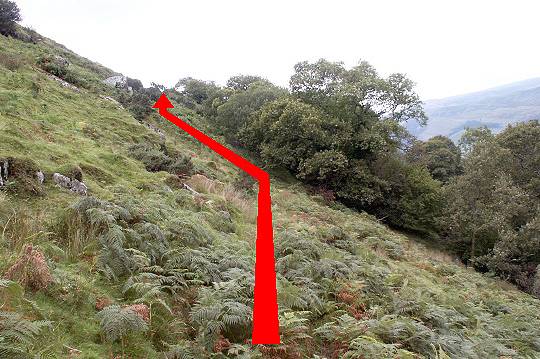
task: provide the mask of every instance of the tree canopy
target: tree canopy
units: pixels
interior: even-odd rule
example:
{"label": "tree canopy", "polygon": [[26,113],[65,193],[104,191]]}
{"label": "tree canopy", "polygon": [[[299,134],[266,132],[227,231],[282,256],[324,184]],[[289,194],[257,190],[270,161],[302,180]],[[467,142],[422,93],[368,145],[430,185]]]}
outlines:
{"label": "tree canopy", "polygon": [[22,20],[19,9],[16,3],[12,1],[6,0],[0,0],[0,34],[7,36],[11,36],[16,33],[16,29],[15,24]]}

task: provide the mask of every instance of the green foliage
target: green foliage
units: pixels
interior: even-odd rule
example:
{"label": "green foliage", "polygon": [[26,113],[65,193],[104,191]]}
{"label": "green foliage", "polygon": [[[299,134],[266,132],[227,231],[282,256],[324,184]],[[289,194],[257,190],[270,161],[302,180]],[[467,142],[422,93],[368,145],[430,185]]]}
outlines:
{"label": "green foliage", "polygon": [[371,110],[384,118],[390,118],[399,122],[414,119],[424,124],[427,118],[422,108],[422,104],[418,95],[413,91],[414,83],[402,74],[392,74],[386,79],[381,78],[373,67],[363,60],[358,65],[348,70],[340,62],[330,62],[323,59],[313,63],[302,62],[295,65],[295,74],[291,77],[290,84],[293,95],[297,96],[307,102],[321,107],[328,113],[340,116],[358,116],[357,107],[365,111]]}
{"label": "green foliage", "polygon": [[0,356],[6,358],[24,358],[28,357],[28,348],[31,347],[43,329],[51,326],[51,323],[47,321],[36,321],[28,320],[18,313],[0,311]]}
{"label": "green foliage", "polygon": [[15,35],[16,31],[16,23],[22,20],[19,9],[17,5],[14,1],[4,0],[0,0],[0,34],[7,36],[11,36]]}
{"label": "green foliage", "polygon": [[464,163],[464,173],[450,182],[445,190],[448,204],[445,215],[446,230],[461,257],[469,261],[482,270],[489,270],[516,283],[520,287],[533,292],[536,268],[540,262],[540,253],[538,249],[538,212],[540,188],[537,172],[540,161],[540,148],[534,139],[540,136],[540,126],[537,120],[511,126],[496,136],[480,130],[466,132],[462,144],[468,148]]}
{"label": "green foliage", "polygon": [[236,269],[231,269],[225,273],[225,277],[226,281],[216,283],[210,288],[200,288],[198,300],[192,308],[190,316],[194,324],[197,326],[199,338],[205,347],[210,349],[221,334],[239,341],[247,339],[250,332],[252,313],[252,298],[254,277],[249,274]]}
{"label": "green foliage", "polygon": [[[228,81],[235,81],[231,85],[237,92],[229,96],[226,102],[218,106],[216,110],[217,114],[215,119],[218,126],[223,128],[229,135],[236,136],[239,130],[250,123],[250,118],[253,113],[258,110],[266,103],[270,102],[287,95],[287,91],[271,84],[266,81],[255,81],[248,83],[248,79],[232,79]],[[247,83],[240,83],[244,81]]]}
{"label": "green foliage", "polygon": [[131,333],[144,332],[148,329],[147,323],[134,311],[128,307],[124,308],[117,305],[111,305],[100,311],[96,316],[100,323],[103,336],[107,341],[111,341],[124,340],[127,335]]}
{"label": "green foliage", "polygon": [[38,58],[37,64],[45,71],[75,86],[87,88],[88,86],[87,81],[77,73],[71,69],[70,63],[65,59],[58,55],[46,55]]}
{"label": "green foliage", "polygon": [[133,91],[132,93],[125,91],[118,91],[116,98],[127,109],[128,109],[137,120],[142,121],[146,119],[153,111],[152,107],[162,93],[161,89],[157,85],[153,84],[153,86],[149,88],[144,88],[139,80],[135,80],[128,78],[128,86],[132,87]]}
{"label": "green foliage", "polygon": [[165,171],[175,175],[182,176],[190,175],[193,170],[193,165],[189,156],[179,155],[175,158],[171,157],[161,150],[145,144],[138,144],[130,147],[129,152],[132,157],[142,162],[145,166],[146,170],[153,172]]}
{"label": "green foliage", "polygon": [[[142,358],[268,357],[305,358],[371,357],[376,358],[534,358],[540,351],[539,301],[504,283],[456,264],[456,259],[388,229],[374,217],[335,202],[325,203],[292,177],[271,168],[275,250],[282,345],[276,346],[250,346],[256,237],[254,195],[241,196],[229,188],[238,171],[163,121],[155,121],[168,139],[158,151],[173,159],[189,152],[208,177],[196,195],[182,187],[164,186],[165,174],[141,170],[141,163],[126,158],[130,144],[158,143],[156,135],[125,110],[98,95],[115,96],[114,90],[99,84],[115,72],[83,59],[46,38],[34,45],[0,36],[0,46],[29,62],[45,54],[59,54],[70,61],[72,70],[91,82],[90,90],[78,92],[60,85],[31,66],[19,71],[4,71],[0,77],[0,150],[2,158],[26,155],[48,174],[73,163],[80,165],[95,197],[77,198],[46,181],[43,187],[46,197],[17,196],[7,191],[0,191],[0,266],[3,275],[25,244],[38,244],[53,265],[54,284],[42,291],[23,293],[21,286],[0,280],[0,307],[27,320],[36,318],[54,322],[54,330],[42,331],[20,346],[27,357],[68,357],[79,349],[81,357],[102,358],[117,356],[121,344],[125,357]],[[373,68],[363,62],[352,71],[329,64],[302,72],[303,83],[294,94],[265,104],[247,118],[251,128],[262,115],[280,131],[294,130],[291,136],[300,147],[298,159],[284,135],[275,130],[280,142],[266,137],[265,131],[275,131],[261,123],[249,146],[257,151],[258,141],[282,147],[290,171],[312,186],[331,191],[343,202],[393,221],[419,230],[433,224],[430,212],[437,199],[439,185],[421,165],[408,162],[402,150],[409,140],[398,118],[410,116],[411,111],[393,107],[383,96],[387,81],[400,92],[410,84],[398,77],[380,81]],[[485,271],[495,267],[501,276],[517,275],[535,288],[540,288],[534,255],[538,248],[538,215],[521,210],[535,203],[535,131],[530,124],[501,136],[476,139],[464,173],[475,181],[456,197],[456,206],[465,205],[476,185],[487,198],[461,222],[453,214],[441,218],[454,226],[447,230],[452,243],[463,237],[466,254],[478,213],[482,229],[476,238],[475,265]],[[248,91],[255,79],[242,76],[225,88],[203,84],[203,99],[199,105],[186,94],[171,92],[178,114],[212,135],[218,110],[232,96]],[[182,100],[193,105],[205,118],[181,107]],[[480,250],[491,238],[498,240],[492,250]],[[94,321],[95,312],[112,302],[119,305],[100,312]],[[373,104],[388,102],[384,111]],[[311,119],[324,128],[308,126]],[[492,227],[501,232],[492,237]]]}
{"label": "green foliage", "polygon": [[442,136],[435,136],[424,142],[420,141],[416,141],[413,145],[407,152],[407,158],[412,162],[425,166],[429,171],[433,178],[446,183],[453,177],[461,173],[461,151],[449,138]]}

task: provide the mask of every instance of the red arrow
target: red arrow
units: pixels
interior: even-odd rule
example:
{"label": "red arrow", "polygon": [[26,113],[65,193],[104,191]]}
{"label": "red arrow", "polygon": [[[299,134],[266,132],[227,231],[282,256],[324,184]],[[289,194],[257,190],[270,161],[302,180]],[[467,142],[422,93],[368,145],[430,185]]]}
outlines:
{"label": "red arrow", "polygon": [[278,313],[276,281],[272,221],[270,186],[270,178],[268,173],[219,143],[166,110],[174,107],[164,93],[152,107],[159,109],[159,114],[196,139],[259,181],[257,228],[255,277],[253,321],[252,344],[280,344]]}

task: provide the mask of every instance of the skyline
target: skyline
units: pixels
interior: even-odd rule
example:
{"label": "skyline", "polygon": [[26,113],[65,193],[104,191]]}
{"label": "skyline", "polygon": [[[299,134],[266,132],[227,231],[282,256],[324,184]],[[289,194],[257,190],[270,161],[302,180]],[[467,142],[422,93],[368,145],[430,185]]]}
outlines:
{"label": "skyline", "polygon": [[314,61],[320,58],[344,62],[347,67],[353,66],[361,59],[369,62],[384,76],[394,72],[403,72],[417,84],[416,90],[423,100],[434,99],[463,94],[540,76],[540,70],[536,65],[540,60],[540,50],[534,47],[534,15],[540,11],[540,4],[530,1],[517,1],[513,6],[503,1],[479,1],[472,4],[462,0],[444,4],[435,4],[423,0],[404,3],[388,0],[350,4],[337,0],[330,9],[323,1],[288,3],[282,0],[256,4],[243,0],[233,4],[217,3],[208,0],[192,3],[165,1],[157,8],[149,2],[141,0],[107,2],[103,0],[81,3],[65,0],[42,2],[35,0],[18,0],[24,24],[80,54],[128,76],[141,79],[146,85],[155,82],[171,87],[181,78],[189,76],[222,84],[231,76],[239,74],[260,75],[281,86],[287,86],[295,64],[303,60]]}

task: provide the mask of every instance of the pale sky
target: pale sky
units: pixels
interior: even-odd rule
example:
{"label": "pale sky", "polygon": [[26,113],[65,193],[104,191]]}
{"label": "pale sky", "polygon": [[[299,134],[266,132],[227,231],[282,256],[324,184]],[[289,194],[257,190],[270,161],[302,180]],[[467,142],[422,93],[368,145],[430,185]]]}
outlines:
{"label": "pale sky", "polygon": [[257,74],[286,87],[295,63],[322,58],[343,62],[348,66],[354,65],[361,59],[367,60],[383,75],[402,71],[417,83],[417,91],[424,100],[460,94],[533,77],[540,77],[540,49],[538,45],[540,1],[511,0],[425,0],[366,0],[362,1],[276,0],[269,1],[239,0],[146,1],[140,0],[15,0],[21,9],[25,24],[82,55],[128,76],[141,79],[147,84],[154,82],[171,86],[180,78],[190,76],[223,84],[230,76],[238,74]]}

